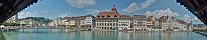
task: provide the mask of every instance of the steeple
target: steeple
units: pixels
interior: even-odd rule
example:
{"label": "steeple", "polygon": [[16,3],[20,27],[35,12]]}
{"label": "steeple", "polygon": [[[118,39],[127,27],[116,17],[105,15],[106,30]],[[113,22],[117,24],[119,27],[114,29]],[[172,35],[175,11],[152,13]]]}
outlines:
{"label": "steeple", "polygon": [[117,12],[117,10],[115,6],[116,5],[113,5],[112,12]]}

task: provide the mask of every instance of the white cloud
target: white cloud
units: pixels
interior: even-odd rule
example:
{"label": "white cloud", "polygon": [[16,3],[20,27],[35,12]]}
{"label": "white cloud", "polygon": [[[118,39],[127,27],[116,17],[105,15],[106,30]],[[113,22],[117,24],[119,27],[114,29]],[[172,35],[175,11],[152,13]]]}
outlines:
{"label": "white cloud", "polygon": [[71,11],[66,11],[68,12],[61,12],[56,16],[60,17],[64,18],[62,17],[68,17],[73,15],[67,15],[71,13]]}
{"label": "white cloud", "polygon": [[66,13],[59,13],[59,16],[58,17],[64,18],[62,17],[67,17],[69,15]]}
{"label": "white cloud", "polygon": [[192,20],[196,21],[200,20],[196,17],[195,16]]}
{"label": "white cloud", "polygon": [[184,14],[183,18],[181,19],[188,23],[190,23],[191,19],[190,18],[192,17],[188,16],[190,15]]}
{"label": "white cloud", "polygon": [[139,11],[137,10],[144,8],[142,9],[147,8],[155,2],[155,0],[147,0],[143,3],[138,4],[134,2],[129,5],[129,6],[122,10],[123,11],[127,13],[133,13],[131,14],[136,13],[136,11]]}
{"label": "white cloud", "polygon": [[82,8],[89,5],[95,4],[95,0],[66,0],[67,2],[70,6],[78,8]]}
{"label": "white cloud", "polygon": [[147,11],[145,14],[148,16],[155,16],[156,18],[160,18],[162,16],[170,16],[170,17],[174,16],[175,17],[180,15],[176,12],[172,12],[170,9],[170,8],[165,9],[167,10],[157,10],[150,12],[152,11]]}
{"label": "white cloud", "polygon": [[147,8],[155,2],[155,0],[147,0],[143,3],[142,3],[138,5],[142,8]]}
{"label": "white cloud", "polygon": [[18,14],[19,18],[31,17],[35,17],[37,13],[27,12],[21,12],[19,13]]}
{"label": "white cloud", "polygon": [[140,9],[141,8],[139,8],[137,3],[134,2],[132,3],[126,8],[121,11],[123,11],[129,13],[134,13]]}
{"label": "white cloud", "polygon": [[87,15],[89,15],[98,14],[100,11],[101,10],[95,9],[87,9]]}

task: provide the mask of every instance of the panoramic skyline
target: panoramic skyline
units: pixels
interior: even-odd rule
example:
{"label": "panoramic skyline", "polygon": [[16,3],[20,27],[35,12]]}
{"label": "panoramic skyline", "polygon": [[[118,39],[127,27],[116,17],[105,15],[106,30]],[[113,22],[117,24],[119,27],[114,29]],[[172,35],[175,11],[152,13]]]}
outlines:
{"label": "panoramic skyline", "polygon": [[113,5],[116,5],[117,10],[120,14],[124,14],[129,15],[133,13],[133,14],[144,15],[153,15],[158,18],[161,16],[167,16],[165,15],[176,17],[178,19],[185,20],[183,21],[190,22],[192,19],[194,24],[200,23],[204,24],[194,16],[191,12],[187,11],[187,9],[182,5],[181,5],[174,0],[126,0],[128,1],[124,0],[41,0],[34,4],[22,11],[18,13],[19,17],[19,18],[32,17],[43,17],[47,18],[52,19],[59,17],[70,16],[79,16],[88,14],[92,14],[95,15],[99,13],[100,12],[107,11],[111,11],[111,7],[112,9]]}

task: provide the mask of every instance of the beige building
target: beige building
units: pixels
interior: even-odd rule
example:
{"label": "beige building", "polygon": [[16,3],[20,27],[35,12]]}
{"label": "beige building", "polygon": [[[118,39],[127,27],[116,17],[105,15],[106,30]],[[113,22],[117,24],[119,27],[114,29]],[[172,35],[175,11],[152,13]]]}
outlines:
{"label": "beige building", "polygon": [[133,26],[135,29],[136,30],[146,30],[150,28],[146,27],[146,15],[133,15],[133,20],[132,18]]}
{"label": "beige building", "polygon": [[13,16],[6,20],[6,22],[14,23],[18,23],[18,15],[17,14]]}
{"label": "beige building", "polygon": [[107,30],[126,30],[130,28],[131,24],[131,17],[127,15],[121,15],[118,13],[116,8],[115,5],[114,6],[110,12],[100,12],[96,17],[96,28],[95,26],[96,29]]}

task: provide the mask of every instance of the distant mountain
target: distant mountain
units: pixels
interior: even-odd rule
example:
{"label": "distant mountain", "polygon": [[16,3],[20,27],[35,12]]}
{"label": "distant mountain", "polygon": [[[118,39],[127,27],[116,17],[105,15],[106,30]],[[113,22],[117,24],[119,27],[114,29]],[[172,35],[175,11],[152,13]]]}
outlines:
{"label": "distant mountain", "polygon": [[25,17],[27,18],[18,19],[20,20],[31,19],[35,21],[40,22],[46,24],[47,24],[53,20],[47,19],[49,18],[39,17]]}

